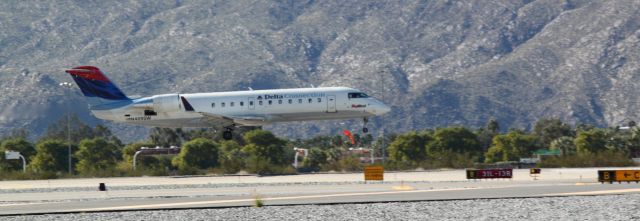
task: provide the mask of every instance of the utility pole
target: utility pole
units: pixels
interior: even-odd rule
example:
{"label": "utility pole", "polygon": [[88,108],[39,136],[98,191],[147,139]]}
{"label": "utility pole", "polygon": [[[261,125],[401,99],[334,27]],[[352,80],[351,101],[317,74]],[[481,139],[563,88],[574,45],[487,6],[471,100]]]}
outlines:
{"label": "utility pole", "polygon": [[71,158],[72,153],[71,149],[70,128],[71,130],[70,123],[70,113],[68,105],[67,108],[67,132],[68,150],[68,173],[71,174],[72,174],[72,156]]}
{"label": "utility pole", "polygon": [[[380,125],[382,129],[381,134],[381,139],[382,139],[380,147],[381,148],[382,156],[382,163],[384,166],[386,156],[385,145],[385,132],[384,119],[384,115],[381,116],[381,125]],[[380,73],[381,100],[383,102],[385,101],[384,97],[385,93],[384,88],[384,73],[386,72],[386,68]]]}
{"label": "utility pole", "polygon": [[[71,143],[70,128],[71,130],[70,123],[70,110],[68,105],[65,105],[67,109],[66,111],[67,113],[67,131],[68,151],[68,173],[72,175],[72,158]],[[67,82],[63,82],[59,84],[62,88],[63,87],[64,93],[66,96],[67,92],[67,91],[71,89],[73,85],[71,83]]]}

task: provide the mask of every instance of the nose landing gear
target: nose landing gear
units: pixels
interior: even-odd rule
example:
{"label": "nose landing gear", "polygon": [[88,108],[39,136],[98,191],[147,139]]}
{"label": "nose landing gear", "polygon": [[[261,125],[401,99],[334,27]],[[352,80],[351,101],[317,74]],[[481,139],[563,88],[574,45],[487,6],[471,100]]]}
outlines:
{"label": "nose landing gear", "polygon": [[368,127],[367,129],[366,125],[368,122],[368,118],[366,117],[364,117],[363,120],[364,123],[363,124],[362,132],[364,133],[368,133]]}

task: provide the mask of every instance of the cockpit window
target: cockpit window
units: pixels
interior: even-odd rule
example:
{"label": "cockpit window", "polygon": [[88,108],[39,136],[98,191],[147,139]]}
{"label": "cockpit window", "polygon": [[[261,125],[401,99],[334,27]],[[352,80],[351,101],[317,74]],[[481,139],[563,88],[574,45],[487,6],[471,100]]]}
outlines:
{"label": "cockpit window", "polygon": [[348,93],[348,97],[351,98],[368,98],[369,96],[367,94],[359,92],[355,93]]}

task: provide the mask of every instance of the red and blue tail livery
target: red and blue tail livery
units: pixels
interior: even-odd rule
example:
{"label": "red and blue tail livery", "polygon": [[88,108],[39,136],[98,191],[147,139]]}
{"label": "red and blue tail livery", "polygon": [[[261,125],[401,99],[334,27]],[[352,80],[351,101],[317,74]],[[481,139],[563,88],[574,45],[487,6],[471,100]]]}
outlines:
{"label": "red and blue tail livery", "polygon": [[94,97],[114,101],[126,100],[130,100],[127,96],[100,71],[97,67],[89,66],[81,66],[65,71],[70,74],[79,87],[80,87],[83,94],[88,97]]}

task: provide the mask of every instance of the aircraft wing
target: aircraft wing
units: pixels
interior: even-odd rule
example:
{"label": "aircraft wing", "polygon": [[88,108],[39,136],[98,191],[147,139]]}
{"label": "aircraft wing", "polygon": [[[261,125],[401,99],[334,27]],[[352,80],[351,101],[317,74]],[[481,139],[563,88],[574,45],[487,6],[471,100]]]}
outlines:
{"label": "aircraft wing", "polygon": [[220,126],[224,127],[234,125],[232,124],[241,125],[250,125],[261,124],[266,121],[266,118],[259,116],[228,116],[216,114],[207,113],[203,112],[198,112],[203,115],[205,119],[205,121],[213,126]]}
{"label": "aircraft wing", "polygon": [[205,121],[213,126],[219,126],[224,127],[233,125],[234,123],[233,119],[222,115],[212,114],[210,113],[198,112],[204,116],[204,121]]}

